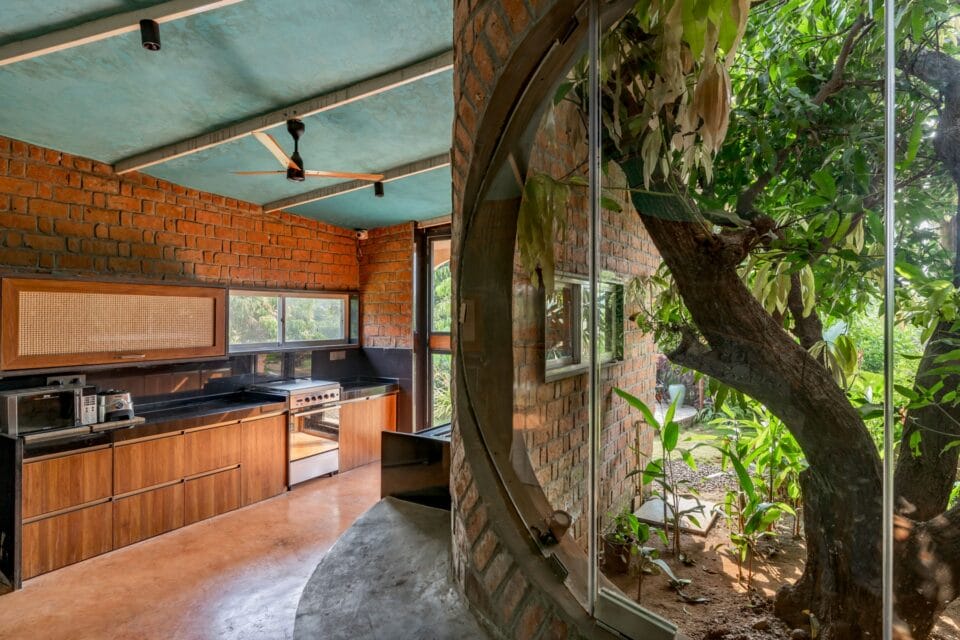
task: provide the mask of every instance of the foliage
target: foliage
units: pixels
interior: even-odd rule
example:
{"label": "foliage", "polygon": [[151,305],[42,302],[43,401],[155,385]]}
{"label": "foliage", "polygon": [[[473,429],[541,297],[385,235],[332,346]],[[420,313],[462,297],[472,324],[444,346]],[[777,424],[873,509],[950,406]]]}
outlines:
{"label": "foliage", "polygon": [[690,450],[678,448],[680,424],[673,420],[677,406],[675,402],[668,407],[662,422],[657,420],[654,414],[644,402],[620,388],[613,390],[632,407],[640,412],[648,426],[655,431],[663,457],[651,460],[643,469],[637,469],[630,474],[642,474],[644,484],[655,482],[659,488],[657,495],[662,499],[664,506],[663,521],[670,524],[673,535],[672,540],[672,549],[676,557],[680,557],[681,524],[685,517],[695,524],[699,524],[695,513],[703,513],[703,506],[699,504],[691,509],[681,509],[680,504],[681,491],[696,496],[696,490],[685,481],[678,480],[672,465],[677,456],[694,471],[698,466]]}
{"label": "foliage", "polygon": [[725,418],[716,419],[720,441],[715,445],[722,455],[722,467],[732,467],[738,484],[737,489],[726,492],[721,509],[728,523],[731,543],[737,552],[738,576],[742,581],[743,562],[748,561],[747,588],[752,584],[753,559],[761,539],[773,535],[773,527],[784,513],[794,516],[796,530],[799,531],[799,519],[795,507],[799,507],[801,495],[799,476],[806,464],[802,451],[783,423],[758,403],[752,403],[753,416],[749,419],[737,418],[729,411]]}
{"label": "foliage", "polygon": [[433,426],[437,426],[450,423],[452,416],[451,380],[452,376],[452,355],[436,353],[432,355],[431,369],[432,375],[432,418]]}
{"label": "foliage", "polygon": [[229,344],[279,344],[279,320],[278,316],[279,298],[275,296],[231,295],[229,299],[230,310],[229,325]]}

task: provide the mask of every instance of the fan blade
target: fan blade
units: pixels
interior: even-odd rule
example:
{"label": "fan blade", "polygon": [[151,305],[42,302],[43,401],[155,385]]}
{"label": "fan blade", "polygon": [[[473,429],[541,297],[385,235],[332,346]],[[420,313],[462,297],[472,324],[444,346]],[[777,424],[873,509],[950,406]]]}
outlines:
{"label": "fan blade", "polygon": [[336,178],[344,178],[349,179],[370,181],[375,182],[383,179],[383,174],[377,174],[356,173],[329,171],[314,170],[305,170],[305,175],[309,177]]}
{"label": "fan blade", "polygon": [[284,169],[289,168],[298,168],[296,164],[286,154],[281,147],[273,137],[266,133],[261,131],[253,132],[254,137],[263,144],[278,161]]}
{"label": "fan blade", "polygon": [[280,170],[276,171],[236,171],[230,172],[236,175],[266,175],[283,174],[287,172],[284,170]]}

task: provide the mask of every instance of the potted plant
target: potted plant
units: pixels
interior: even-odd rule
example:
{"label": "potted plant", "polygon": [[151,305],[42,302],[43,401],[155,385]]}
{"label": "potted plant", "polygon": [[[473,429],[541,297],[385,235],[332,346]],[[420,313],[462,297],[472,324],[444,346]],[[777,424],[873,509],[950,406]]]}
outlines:
{"label": "potted plant", "polygon": [[623,574],[627,572],[633,546],[635,542],[633,535],[636,530],[638,523],[637,517],[628,510],[624,510],[614,518],[613,527],[603,535],[603,567],[606,572],[612,574]]}

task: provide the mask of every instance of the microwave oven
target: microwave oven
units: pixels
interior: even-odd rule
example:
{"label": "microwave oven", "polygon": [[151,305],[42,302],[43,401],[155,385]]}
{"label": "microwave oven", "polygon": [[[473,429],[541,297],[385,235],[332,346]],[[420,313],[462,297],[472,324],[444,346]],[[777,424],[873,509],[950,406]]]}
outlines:
{"label": "microwave oven", "polygon": [[90,413],[87,407],[92,396],[95,408],[95,388],[91,385],[77,386],[52,386],[13,390],[0,392],[0,430],[8,435],[17,436],[95,423],[96,412]]}

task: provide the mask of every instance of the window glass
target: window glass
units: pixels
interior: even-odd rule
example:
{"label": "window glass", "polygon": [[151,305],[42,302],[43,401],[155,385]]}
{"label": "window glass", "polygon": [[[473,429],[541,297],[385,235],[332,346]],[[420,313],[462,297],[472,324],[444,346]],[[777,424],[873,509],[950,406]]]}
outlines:
{"label": "window glass", "polygon": [[341,340],[345,338],[345,325],[344,300],[340,298],[310,297],[285,297],[285,342],[301,342]]}
{"label": "window glass", "polygon": [[431,319],[432,331],[446,333],[451,331],[451,290],[452,282],[450,266],[450,239],[445,239],[432,242],[431,249],[432,266]]}
{"label": "window glass", "polygon": [[547,368],[575,363],[577,359],[575,328],[577,324],[577,315],[576,300],[578,292],[578,286],[571,283],[557,283],[555,290],[546,300],[545,321],[545,355]]}
{"label": "window glass", "polygon": [[432,400],[432,427],[450,423],[452,416],[451,389],[451,355],[444,353],[431,353]]}
{"label": "window glass", "polygon": [[279,344],[279,308],[280,298],[276,295],[251,295],[231,292],[229,303],[229,339],[231,345],[262,345]]}

